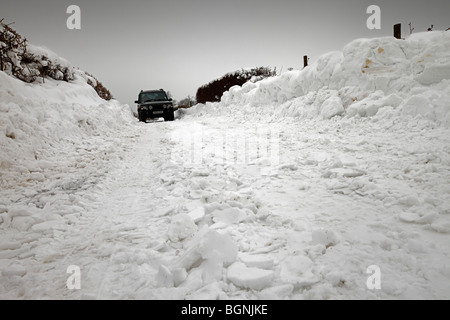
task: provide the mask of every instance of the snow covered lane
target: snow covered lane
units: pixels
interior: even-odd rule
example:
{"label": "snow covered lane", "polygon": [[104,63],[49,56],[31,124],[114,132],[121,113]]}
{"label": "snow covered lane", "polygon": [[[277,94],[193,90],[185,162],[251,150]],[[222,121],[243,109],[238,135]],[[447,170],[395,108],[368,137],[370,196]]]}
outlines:
{"label": "snow covered lane", "polygon": [[[342,119],[337,120],[302,122],[280,127],[280,164],[276,176],[256,192],[272,212],[293,219],[293,226],[301,232],[289,233],[285,254],[305,256],[311,260],[309,269],[317,278],[316,284],[299,291],[299,297],[318,299],[348,298],[447,299],[450,293],[449,271],[450,259],[449,241],[450,175],[449,130],[420,120],[379,122],[375,119]],[[374,268],[379,271],[381,289],[370,290]],[[281,255],[281,271],[285,264]],[[288,269],[292,258],[287,258]]]}
{"label": "snow covered lane", "polygon": [[[347,119],[274,123],[256,122],[236,123],[227,118],[185,118],[179,121],[138,124],[109,142],[86,141],[68,157],[48,159],[48,169],[42,169],[40,178],[1,192],[0,298],[11,299],[343,299],[367,299],[450,298],[450,254],[448,248],[450,237],[450,135],[448,129],[434,128],[427,122],[411,121],[406,125],[387,120],[381,124],[369,119]],[[61,164],[79,163],[62,172]],[[72,272],[71,265],[79,268],[79,278]]]}

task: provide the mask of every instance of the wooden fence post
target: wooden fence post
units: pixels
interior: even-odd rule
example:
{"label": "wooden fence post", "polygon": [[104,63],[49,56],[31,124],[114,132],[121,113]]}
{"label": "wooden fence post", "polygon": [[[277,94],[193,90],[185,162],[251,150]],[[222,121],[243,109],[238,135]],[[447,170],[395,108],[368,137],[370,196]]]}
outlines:
{"label": "wooden fence post", "polygon": [[308,65],[308,56],[305,55],[303,58],[304,66],[305,67],[309,66]]}
{"label": "wooden fence post", "polygon": [[394,37],[397,39],[402,39],[401,36],[401,24],[397,24],[395,25],[394,26]]}

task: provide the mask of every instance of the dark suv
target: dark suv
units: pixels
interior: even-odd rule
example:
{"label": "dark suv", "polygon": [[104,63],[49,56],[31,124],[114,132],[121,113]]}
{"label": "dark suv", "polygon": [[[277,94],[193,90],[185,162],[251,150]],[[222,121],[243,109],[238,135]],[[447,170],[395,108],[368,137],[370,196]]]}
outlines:
{"label": "dark suv", "polygon": [[139,95],[138,100],[134,102],[138,105],[138,115],[139,121],[145,122],[149,118],[159,118],[163,117],[165,121],[174,121],[174,111],[172,99],[168,98],[166,92],[162,89],[159,90],[155,90],[141,91]]}

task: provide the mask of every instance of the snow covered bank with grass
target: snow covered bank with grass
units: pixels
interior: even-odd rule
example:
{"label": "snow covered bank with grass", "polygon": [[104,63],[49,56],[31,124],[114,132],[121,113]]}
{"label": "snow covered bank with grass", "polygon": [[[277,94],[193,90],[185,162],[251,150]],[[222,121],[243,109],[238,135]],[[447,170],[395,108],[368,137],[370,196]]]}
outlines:
{"label": "snow covered bank with grass", "polygon": [[27,84],[0,71],[0,145],[2,151],[0,155],[1,183],[2,188],[14,186],[19,178],[27,179],[46,168],[45,159],[69,145],[74,145],[92,136],[105,135],[116,131],[133,120],[128,107],[121,106],[116,100],[108,102],[100,98],[92,87],[87,84],[87,76],[82,72],[75,71],[75,80],[68,82],[46,79],[44,83]]}
{"label": "snow covered bank with grass", "polygon": [[[87,83],[93,79],[82,71],[75,69],[67,62],[46,49],[30,46],[31,52],[69,68],[74,77],[71,81],[60,81],[49,78],[39,78],[32,83],[26,83],[4,72],[0,72],[0,186],[2,190],[0,201],[0,224],[4,229],[13,226],[26,231],[35,224],[54,219],[40,212],[46,203],[33,204],[32,195],[48,181],[50,177],[56,178],[51,187],[69,188],[74,179],[70,173],[74,167],[89,167],[90,163],[85,159],[81,162],[77,157],[82,151],[90,155],[92,163],[108,157],[106,150],[116,143],[117,132],[132,123],[133,119],[129,107],[120,105],[116,100],[106,101],[100,98],[92,86]],[[21,199],[26,200],[27,205],[16,205]],[[99,157],[100,152],[104,152],[103,157]]]}
{"label": "snow covered bank with grass", "polygon": [[201,105],[187,112],[191,114],[236,114],[238,119],[252,117],[274,119],[289,117],[330,119],[335,116],[366,117],[378,115],[384,117],[421,117],[450,127],[450,31],[435,31],[415,34],[404,40],[398,40],[392,37],[355,40],[344,47],[343,51],[331,52],[322,56],[314,63],[302,70],[295,70],[254,83],[248,82],[241,87],[235,86],[223,95],[220,103]]}

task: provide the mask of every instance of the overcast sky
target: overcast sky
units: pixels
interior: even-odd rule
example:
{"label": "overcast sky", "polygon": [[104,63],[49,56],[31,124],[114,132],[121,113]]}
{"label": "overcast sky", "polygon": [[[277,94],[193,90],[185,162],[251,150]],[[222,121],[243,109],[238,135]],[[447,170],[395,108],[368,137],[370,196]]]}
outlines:
{"label": "overcast sky", "polygon": [[[16,22],[11,26],[35,45],[47,47],[79,68],[96,76],[122,103],[133,104],[140,90],[164,88],[172,93],[174,99],[181,100],[189,95],[195,96],[197,88],[231,71],[246,67],[276,67],[278,71],[285,71],[290,67],[299,68],[303,66],[303,55],[309,55],[311,63],[324,53],[335,50],[340,50],[353,39],[392,35],[392,26],[396,23],[402,23],[404,37],[409,33],[409,21],[416,30],[413,32],[425,31],[432,24],[440,30],[450,27],[450,0],[326,0],[220,0],[125,0],[0,0],[0,18],[4,18],[6,23]],[[66,12],[68,6],[73,4],[81,7],[81,30],[70,30],[65,26],[69,16]],[[365,24],[369,16],[366,12],[369,5],[378,5],[381,9],[381,30],[369,30]]]}

